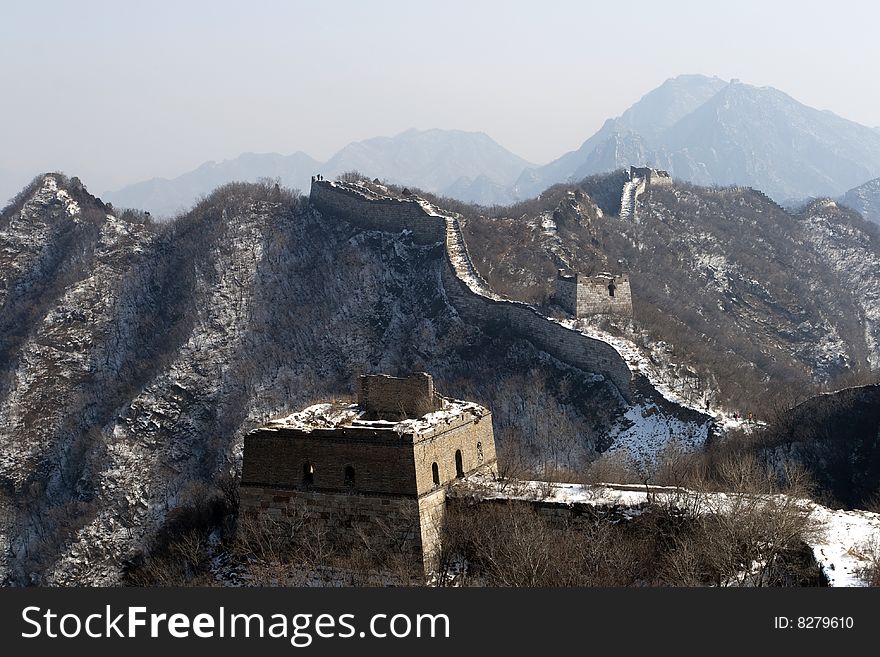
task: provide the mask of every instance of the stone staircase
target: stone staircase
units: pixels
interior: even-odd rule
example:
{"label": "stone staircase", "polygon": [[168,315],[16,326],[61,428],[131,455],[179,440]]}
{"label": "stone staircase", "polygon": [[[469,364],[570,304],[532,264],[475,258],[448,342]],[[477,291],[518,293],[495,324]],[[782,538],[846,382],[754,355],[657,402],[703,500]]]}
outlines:
{"label": "stone staircase", "polygon": [[446,224],[446,248],[449,259],[459,278],[474,292],[482,296],[498,300],[503,299],[491,291],[488,283],[477,270],[468,251],[458,220],[454,217],[444,216]]}
{"label": "stone staircase", "polygon": [[633,220],[635,217],[637,197],[645,188],[644,179],[636,177],[624,183],[621,199],[620,218],[623,220]]}

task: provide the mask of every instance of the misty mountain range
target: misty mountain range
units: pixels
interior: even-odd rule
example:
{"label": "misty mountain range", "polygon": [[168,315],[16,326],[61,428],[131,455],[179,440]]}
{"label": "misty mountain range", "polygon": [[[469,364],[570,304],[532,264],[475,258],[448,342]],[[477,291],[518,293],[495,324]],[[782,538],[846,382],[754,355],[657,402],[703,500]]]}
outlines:
{"label": "misty mountain range", "polygon": [[524,169],[534,165],[504,149],[484,133],[434,129],[421,131],[412,129],[393,137],[378,137],[348,144],[323,164],[300,151],[291,155],[247,153],[230,160],[206,163],[194,170],[172,179],[156,178],[103,194],[103,198],[118,206],[145,209],[157,215],[170,215],[189,208],[197,198],[230,181],[254,182],[263,177],[279,178],[284,186],[307,191],[311,175],[319,172],[328,179],[348,171],[357,170],[393,183],[413,186],[447,196],[484,204],[514,202],[513,184]]}
{"label": "misty mountain range", "polygon": [[772,87],[759,87],[697,75],[685,75],[665,81],[617,118],[606,121],[602,128],[579,148],[542,167],[524,172],[515,186],[520,197],[531,197],[555,182],[579,179],[632,164],[654,166],[669,170],[674,177],[703,185],[745,185],[761,190],[780,202],[795,202],[814,197],[833,197],[880,175],[880,132],[830,113],[810,108]]}
{"label": "misty mountain range", "polygon": [[880,224],[880,178],[876,178],[850,190],[839,199],[840,203],[860,213],[864,218],[874,222]]}
{"label": "misty mountain range", "polygon": [[781,203],[793,203],[816,197],[835,197],[877,221],[877,191],[855,189],[880,176],[880,131],[804,105],[779,90],[699,75],[680,75],[652,90],[618,117],[609,120],[578,148],[543,166],[535,166],[503,148],[484,133],[453,130],[410,130],[393,137],[379,137],[349,144],[323,164],[300,151],[290,155],[246,153],[229,161],[207,163],[174,179],[155,178],[102,195],[117,206],[143,208],[157,215],[170,215],[192,206],[196,199],[229,180],[254,181],[262,177],[279,178],[285,186],[307,190],[311,174],[321,172],[327,179],[352,169],[394,183],[414,186],[434,193],[484,205],[505,204],[535,196],[554,183],[573,181],[631,165],[649,165],[669,170],[674,177],[703,185],[745,185],[761,190]]}

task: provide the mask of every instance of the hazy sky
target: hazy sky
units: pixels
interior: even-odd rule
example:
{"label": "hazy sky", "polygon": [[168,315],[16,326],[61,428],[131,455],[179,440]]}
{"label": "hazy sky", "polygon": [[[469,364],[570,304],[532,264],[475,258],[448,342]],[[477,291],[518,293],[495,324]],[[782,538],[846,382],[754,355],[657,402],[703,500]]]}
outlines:
{"label": "hazy sky", "polygon": [[176,176],[208,160],[228,159],[246,151],[290,153],[300,149],[322,160],[350,141],[417,128],[453,128],[484,131],[508,149],[536,163],[544,163],[579,145],[608,118],[616,115],[666,79],[682,73],[701,73],[777,87],[807,104],[871,126],[880,125],[880,87],[874,75],[880,49],[877,36],[880,6],[874,2],[739,1],[726,4],[702,1],[501,2],[465,1],[262,1],[22,1],[0,0],[0,190],[20,186],[38,171],[61,170],[80,177],[95,194],[154,176]]}

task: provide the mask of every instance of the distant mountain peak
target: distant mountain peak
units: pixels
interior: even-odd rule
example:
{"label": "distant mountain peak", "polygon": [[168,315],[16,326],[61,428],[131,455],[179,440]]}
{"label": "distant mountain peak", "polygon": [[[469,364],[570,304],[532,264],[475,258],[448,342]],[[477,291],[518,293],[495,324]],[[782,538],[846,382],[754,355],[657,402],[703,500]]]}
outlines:
{"label": "distant mountain peak", "polygon": [[880,175],[880,133],[830,112],[810,108],[784,92],[770,86],[756,86],[734,79],[727,82],[719,78],[688,74],[669,79],[643,97],[616,119],[610,119],[579,148],[540,168],[523,173],[516,185],[521,196],[532,196],[555,183],[618,169],[633,164],[648,164],[669,170],[674,177],[705,185],[747,185],[763,191],[782,203],[817,196],[836,196],[860,182]]}
{"label": "distant mountain peak", "polygon": [[633,165],[649,165],[668,170],[677,178],[704,185],[733,184],[757,187],[783,204],[818,196],[836,197],[864,181],[880,176],[880,128],[863,127],[826,110],[813,109],[772,86],[755,86],[740,80],[690,73],[668,78],[615,118],[609,118],[582,146],[539,168],[502,147],[483,131],[411,127],[391,136],[378,136],[349,143],[322,164],[302,152],[286,155],[275,153],[244,153],[230,160],[206,162],[195,170],[172,179],[154,178],[105,195],[117,205],[147,209],[158,215],[169,215],[191,206],[195,199],[232,180],[253,181],[263,177],[278,178],[286,186],[305,190],[313,173],[321,172],[327,179],[354,169],[369,176],[480,204],[502,204],[538,195],[552,185]]}
{"label": "distant mountain peak", "polygon": [[135,208],[149,211],[156,217],[170,216],[192,207],[199,197],[209,193],[219,186],[232,181],[255,182],[261,178],[278,178],[284,186],[302,190],[307,189],[310,176],[320,169],[320,163],[301,150],[288,155],[273,153],[244,153],[235,158],[219,161],[208,161],[193,170],[173,178],[154,178],[131,185],[115,191],[106,192],[103,196],[117,206]]}

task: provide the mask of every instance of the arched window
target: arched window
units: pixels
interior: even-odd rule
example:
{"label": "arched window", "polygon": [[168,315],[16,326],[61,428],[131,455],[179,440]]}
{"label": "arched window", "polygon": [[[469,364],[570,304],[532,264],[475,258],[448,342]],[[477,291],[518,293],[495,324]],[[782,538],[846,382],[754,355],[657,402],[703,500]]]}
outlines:
{"label": "arched window", "polygon": [[314,473],[315,469],[313,463],[306,462],[303,466],[303,475],[302,482],[304,486],[312,486],[314,483]]}
{"label": "arched window", "polygon": [[352,465],[347,465],[344,470],[344,486],[352,488],[355,486],[355,471]]}
{"label": "arched window", "polygon": [[459,478],[463,477],[464,473],[463,464],[463,460],[461,450],[456,450],[455,455],[455,459],[456,477]]}
{"label": "arched window", "polygon": [[616,286],[613,280],[611,280],[608,286],[609,295],[610,297],[614,297],[615,296],[615,292]]}
{"label": "arched window", "polygon": [[478,441],[476,445],[478,460],[481,464],[482,463],[484,459],[482,442]]}
{"label": "arched window", "polygon": [[432,477],[433,483],[436,487],[440,485],[440,481],[439,468],[437,463],[433,461],[432,466]]}

